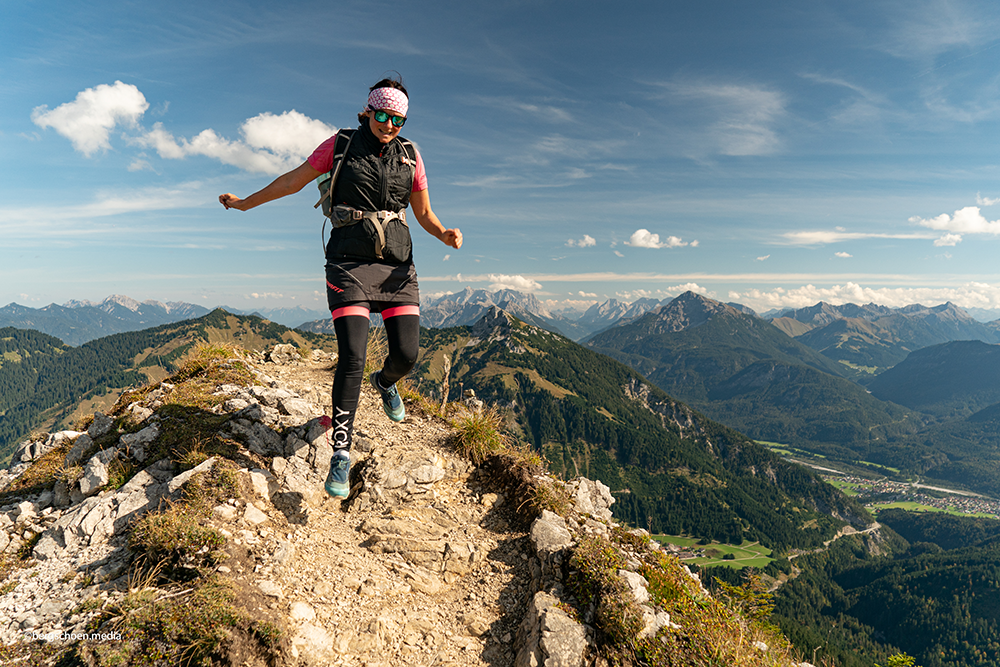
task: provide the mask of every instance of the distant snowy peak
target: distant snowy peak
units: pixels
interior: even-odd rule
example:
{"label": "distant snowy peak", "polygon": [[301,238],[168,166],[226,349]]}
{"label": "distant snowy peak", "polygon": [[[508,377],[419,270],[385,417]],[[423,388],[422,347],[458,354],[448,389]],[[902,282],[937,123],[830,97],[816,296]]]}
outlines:
{"label": "distant snowy peak", "polygon": [[140,312],[141,304],[137,301],[127,296],[121,295],[111,295],[104,300],[98,307],[106,312],[111,313],[119,306],[127,309],[135,313]]}

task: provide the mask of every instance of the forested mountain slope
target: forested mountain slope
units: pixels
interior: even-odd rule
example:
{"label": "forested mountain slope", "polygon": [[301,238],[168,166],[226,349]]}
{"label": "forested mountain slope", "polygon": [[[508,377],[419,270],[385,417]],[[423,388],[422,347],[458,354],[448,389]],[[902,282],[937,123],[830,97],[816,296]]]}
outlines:
{"label": "forested mountain slope", "polygon": [[414,379],[422,392],[438,393],[448,367],[452,399],[457,399],[460,388],[473,388],[481,398],[511,407],[522,437],[546,454],[554,471],[568,476],[585,475],[608,484],[615,494],[617,516],[655,532],[684,533],[737,543],[747,538],[779,549],[827,541],[845,519],[860,528],[870,521],[865,511],[808,471],[787,462],[733,430],[708,419],[666,395],[626,366],[556,335],[518,321],[498,310],[474,326],[422,332],[422,355]]}
{"label": "forested mountain slope", "polygon": [[993,345],[974,340],[966,340],[936,345],[911,353],[906,359],[871,382],[869,387],[874,396],[941,417],[965,417],[1000,401],[1000,345]]}
{"label": "forested mountain slope", "polygon": [[629,364],[671,395],[690,404],[709,415],[760,440],[795,442],[795,446],[842,457],[862,457],[888,437],[912,433],[922,424],[920,418],[904,408],[875,399],[856,384],[839,376],[846,368],[796,341],[762,319],[738,312],[730,306],[689,292],[634,322],[602,332],[590,340],[589,346]]}

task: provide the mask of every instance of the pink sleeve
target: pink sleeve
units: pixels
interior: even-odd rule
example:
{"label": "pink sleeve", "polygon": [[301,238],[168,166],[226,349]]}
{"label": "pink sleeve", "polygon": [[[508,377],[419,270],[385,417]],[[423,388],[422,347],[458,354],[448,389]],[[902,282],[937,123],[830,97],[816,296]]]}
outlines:
{"label": "pink sleeve", "polygon": [[310,165],[316,170],[324,173],[329,172],[332,168],[337,135],[335,134],[324,142],[314,150],[307,160]]}
{"label": "pink sleeve", "polygon": [[424,163],[419,152],[415,148],[416,156],[416,165],[412,190],[414,192],[425,190],[428,188],[427,180]]}

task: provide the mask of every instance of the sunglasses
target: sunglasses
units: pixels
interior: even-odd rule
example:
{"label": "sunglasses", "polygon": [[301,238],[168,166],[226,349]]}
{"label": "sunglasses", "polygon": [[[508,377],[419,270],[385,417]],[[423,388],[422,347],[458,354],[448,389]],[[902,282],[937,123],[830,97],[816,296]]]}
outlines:
{"label": "sunglasses", "polygon": [[391,119],[391,122],[394,127],[402,127],[406,121],[406,116],[393,115],[383,110],[369,110],[372,111],[376,122],[380,124],[386,122]]}

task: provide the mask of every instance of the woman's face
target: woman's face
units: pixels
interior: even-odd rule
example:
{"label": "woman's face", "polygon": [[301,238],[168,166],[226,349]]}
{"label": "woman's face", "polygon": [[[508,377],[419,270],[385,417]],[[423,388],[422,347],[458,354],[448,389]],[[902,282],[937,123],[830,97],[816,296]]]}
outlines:
{"label": "woman's face", "polygon": [[[393,125],[390,118],[383,123],[378,123],[375,119],[374,111],[367,111],[369,125],[372,132],[381,143],[386,144],[390,143],[400,133],[400,128]],[[391,116],[396,115],[401,115],[397,112],[389,109],[383,109]]]}

